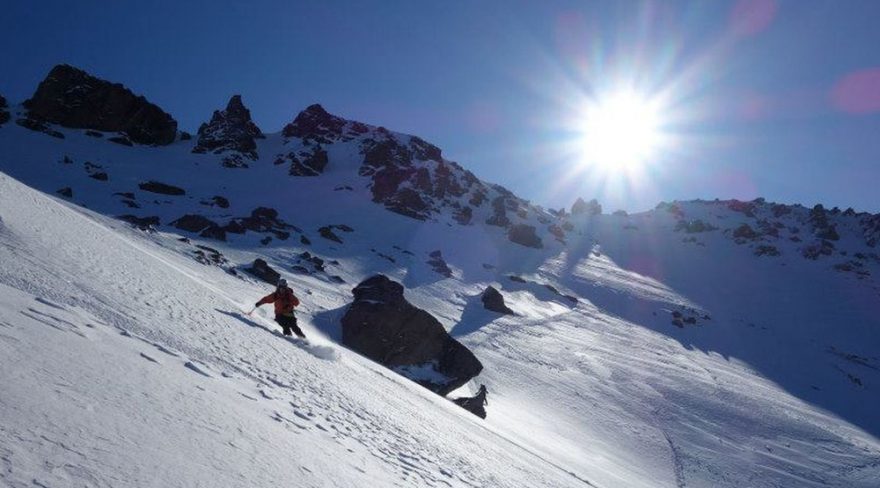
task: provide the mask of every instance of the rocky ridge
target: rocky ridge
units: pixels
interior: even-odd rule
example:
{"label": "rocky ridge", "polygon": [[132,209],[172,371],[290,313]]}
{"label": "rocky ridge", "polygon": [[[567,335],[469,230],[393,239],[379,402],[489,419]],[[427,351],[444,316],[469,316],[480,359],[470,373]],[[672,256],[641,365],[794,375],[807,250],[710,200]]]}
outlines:
{"label": "rocky ridge", "polygon": [[28,112],[27,118],[18,121],[19,125],[41,131],[48,122],[66,127],[118,133],[134,143],[154,145],[168,145],[176,138],[177,122],[167,113],[141,96],[137,96],[124,86],[100,79],[70,65],[59,65],[54,67],[40,84],[31,98],[23,103]]}

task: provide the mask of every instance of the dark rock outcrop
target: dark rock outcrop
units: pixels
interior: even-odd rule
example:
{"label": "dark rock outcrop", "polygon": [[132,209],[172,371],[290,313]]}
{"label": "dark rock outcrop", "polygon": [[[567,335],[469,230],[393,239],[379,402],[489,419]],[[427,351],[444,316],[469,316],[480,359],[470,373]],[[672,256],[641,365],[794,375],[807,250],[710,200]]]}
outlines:
{"label": "dark rock outcrop", "polygon": [[158,216],[140,217],[133,215],[120,215],[118,218],[132,225],[141,230],[148,231],[152,231],[160,224],[160,220]]}
{"label": "dark rock outcrop", "polygon": [[32,97],[24,103],[29,119],[41,122],[55,123],[65,127],[124,133],[130,140],[140,144],[166,145],[174,141],[177,133],[177,122],[167,113],[141,96],[137,96],[123,86],[99,79],[79,69],[66,65],[57,65],[40,84]]}
{"label": "dark rock outcrop", "polygon": [[699,233],[717,230],[717,227],[698,219],[689,221],[685,220],[678,221],[674,230],[677,231],[684,231],[687,233]]}
{"label": "dark rock outcrop", "polygon": [[508,234],[508,239],[512,242],[528,247],[540,249],[544,247],[541,238],[537,236],[535,227],[530,225],[522,224],[518,224],[510,227]]}
{"label": "dark rock outcrop", "polygon": [[332,226],[325,226],[318,229],[319,235],[324,238],[341,244],[343,243],[342,239],[332,231]]}
{"label": "dark rock outcrop", "polygon": [[449,335],[440,322],[429,313],[410,304],[404,297],[404,287],[383,275],[376,275],[360,283],[353,291],[355,300],[342,319],[342,340],[344,345],[394,370],[433,391],[444,396],[465,383],[482,371],[482,365],[472,352]]}
{"label": "dark rock outcrop", "polygon": [[199,201],[203,205],[210,206],[214,206],[225,209],[229,208],[230,204],[228,199],[222,196],[216,195],[210,199]]}
{"label": "dark rock outcrop", "polygon": [[72,198],[73,196],[73,191],[71,187],[64,187],[60,189],[55,192],[67,198]]}
{"label": "dark rock outcrop", "polygon": [[53,137],[63,139],[65,138],[64,134],[51,128],[46,122],[31,118],[19,118],[14,122],[20,126],[33,131],[44,133]]}
{"label": "dark rock outcrop", "polygon": [[488,404],[487,397],[488,393],[485,385],[481,384],[477,394],[473,397],[461,397],[453,399],[452,401],[461,407],[467,410],[481,418],[485,419],[487,415],[485,408]]}
{"label": "dark rock outcrop", "polygon": [[446,278],[450,278],[452,275],[452,270],[448,266],[444,259],[440,250],[435,250],[429,254],[430,259],[426,263],[432,267],[433,271],[446,277]]}
{"label": "dark rock outcrop", "polygon": [[195,233],[200,232],[209,227],[216,226],[218,225],[211,220],[201,215],[193,214],[187,214],[174,221],[169,224],[177,228],[189,232]]}
{"label": "dark rock outcrop", "polygon": [[752,227],[747,224],[742,224],[733,231],[733,235],[734,239],[739,240],[752,240],[757,239],[759,235]]}
{"label": "dark rock outcrop", "polygon": [[491,286],[488,286],[481,296],[481,300],[485,309],[495,312],[508,315],[514,315],[515,313],[505,304],[503,296],[498,290]]}
{"label": "dark rock outcrop", "polygon": [[298,114],[294,121],[287,125],[282,130],[283,137],[290,138],[295,137],[308,141],[312,141],[322,144],[328,144],[340,139],[343,135],[343,130],[347,121],[340,117],[329,114],[320,104],[313,104]]}
{"label": "dark rock outcrop", "polygon": [[0,96],[0,125],[2,125],[10,120],[10,114],[7,109],[8,108],[6,99],[2,96]]}
{"label": "dark rock outcrop", "polygon": [[141,190],[153,193],[174,196],[181,196],[186,194],[184,189],[171,185],[152,180],[138,184],[138,186]]}
{"label": "dark rock outcrop", "polygon": [[293,176],[317,176],[322,174],[329,161],[327,152],[319,146],[313,146],[310,151],[300,151],[298,156],[292,152],[287,155],[287,158],[290,162],[289,174]]}
{"label": "dark rock outcrop", "polygon": [[252,120],[250,112],[243,104],[240,95],[233,95],[229,101],[225,110],[214,112],[210,121],[201,125],[198,131],[198,142],[191,152],[196,153],[210,153],[219,154],[226,152],[234,152],[251,160],[258,159],[256,140],[265,137],[261,131]]}
{"label": "dark rock outcrop", "polygon": [[247,272],[269,284],[275,286],[280,278],[280,274],[268,265],[268,264],[265,260],[258,258],[253,263],[251,267],[244,270]]}

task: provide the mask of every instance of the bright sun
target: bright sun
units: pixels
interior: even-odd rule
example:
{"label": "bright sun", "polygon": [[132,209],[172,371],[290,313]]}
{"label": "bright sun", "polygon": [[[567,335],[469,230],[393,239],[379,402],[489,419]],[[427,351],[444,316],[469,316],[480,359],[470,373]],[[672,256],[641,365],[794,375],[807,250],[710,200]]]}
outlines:
{"label": "bright sun", "polygon": [[584,163],[608,172],[631,171],[646,164],[656,154],[660,139],[660,116],[657,104],[635,93],[629,92],[622,92],[601,99],[591,104],[584,110],[582,130],[583,134],[582,145]]}

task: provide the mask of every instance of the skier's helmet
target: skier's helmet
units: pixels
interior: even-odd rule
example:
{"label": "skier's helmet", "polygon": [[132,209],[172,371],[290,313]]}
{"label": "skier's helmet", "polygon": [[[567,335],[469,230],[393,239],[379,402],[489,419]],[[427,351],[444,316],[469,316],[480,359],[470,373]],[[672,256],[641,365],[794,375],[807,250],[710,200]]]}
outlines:
{"label": "skier's helmet", "polygon": [[278,280],[277,287],[279,288],[287,288],[288,286],[287,280],[282,278]]}

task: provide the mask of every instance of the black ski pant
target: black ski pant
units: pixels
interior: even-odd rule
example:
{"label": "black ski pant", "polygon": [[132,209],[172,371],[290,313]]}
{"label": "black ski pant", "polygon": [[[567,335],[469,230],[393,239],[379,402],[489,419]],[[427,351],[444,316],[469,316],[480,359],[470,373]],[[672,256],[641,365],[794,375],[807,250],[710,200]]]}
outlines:
{"label": "black ski pant", "polygon": [[276,315],[275,318],[276,322],[282,327],[284,335],[288,336],[292,335],[291,330],[300,338],[305,338],[305,336],[301,329],[298,326],[296,317],[292,315]]}

